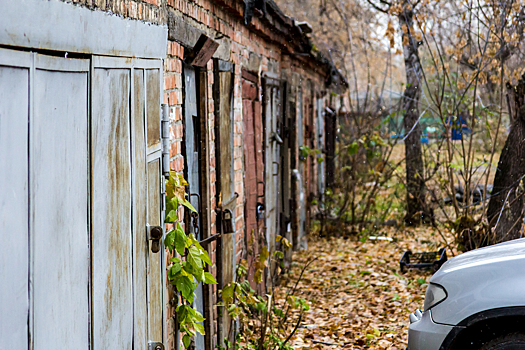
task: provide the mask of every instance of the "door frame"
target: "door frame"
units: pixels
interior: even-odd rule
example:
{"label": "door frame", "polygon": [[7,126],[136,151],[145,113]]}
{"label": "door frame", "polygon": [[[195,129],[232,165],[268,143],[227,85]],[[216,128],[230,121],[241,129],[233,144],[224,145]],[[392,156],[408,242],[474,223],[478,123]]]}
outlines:
{"label": "door frame", "polygon": [[[200,208],[196,208],[199,214],[201,239],[208,239],[212,234],[211,196],[210,171],[210,160],[211,156],[208,117],[209,113],[208,104],[209,97],[208,92],[208,69],[195,66],[191,66],[195,73],[195,89],[197,104],[197,110],[199,146],[198,152],[199,156],[198,162],[199,168],[199,182]],[[204,337],[206,349],[212,349],[215,347],[213,334],[215,334],[213,327],[214,313],[213,306],[216,302],[213,299],[215,286],[203,284],[203,306],[205,319],[204,324],[206,333]],[[185,113],[187,108],[185,103],[186,89],[186,82],[183,64],[182,73],[182,122],[184,130],[181,146],[181,151],[184,158],[184,177],[188,180],[188,171],[185,140],[186,142]],[[210,247],[217,246],[216,242],[210,242],[208,246],[202,247],[210,253]],[[186,213],[184,223],[186,224],[191,223]],[[213,267],[207,266],[206,271],[212,273]],[[176,326],[176,334],[178,334],[178,326]],[[176,335],[176,341],[178,341],[178,336]],[[188,209],[184,211],[188,214]]]}

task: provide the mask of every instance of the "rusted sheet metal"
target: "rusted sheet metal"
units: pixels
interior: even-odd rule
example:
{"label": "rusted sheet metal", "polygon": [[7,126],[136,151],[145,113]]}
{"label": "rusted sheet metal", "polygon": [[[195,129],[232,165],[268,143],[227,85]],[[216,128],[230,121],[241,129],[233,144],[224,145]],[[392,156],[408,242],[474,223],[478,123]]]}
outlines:
{"label": "rusted sheet metal", "polygon": [[148,331],[147,282],[146,278],[147,272],[147,267],[148,243],[146,235],[147,214],[146,159],[145,120],[145,104],[144,98],[145,94],[144,69],[133,69],[133,76],[132,130],[132,177],[133,199],[133,256],[134,310],[134,350],[146,350],[148,341]]}
{"label": "rusted sheet metal", "polygon": [[5,29],[0,32],[0,44],[5,45],[60,51],[85,53],[114,56],[152,58],[166,58],[167,26],[146,23],[136,20],[127,19],[101,11],[93,11],[89,9],[60,1],[32,0],[0,0],[0,21]]}
{"label": "rusted sheet metal", "polygon": [[[148,260],[148,278],[149,312],[149,341],[162,342],[163,336],[163,296],[162,273],[162,253],[153,253],[151,250],[151,243],[149,243],[150,246],[148,250],[149,257]],[[161,180],[160,157],[148,163],[147,170],[148,184],[147,182],[148,192],[148,223],[151,225],[160,225],[161,201]]]}
{"label": "rusted sheet metal", "polygon": [[[32,338],[34,349],[44,349],[55,348],[59,339],[61,348],[89,349],[89,268],[88,195],[88,99],[88,77],[89,61],[40,56],[35,57],[34,90],[34,114],[31,119],[30,148],[31,216],[32,258],[34,325]],[[67,71],[44,70],[49,67],[54,69],[62,62]]]}
{"label": "rusted sheet metal", "polygon": [[28,284],[29,264],[28,245],[28,153],[29,87],[29,70],[32,60],[32,54],[9,51],[0,49],[0,145],[3,155],[0,159],[0,282],[0,343],[0,348],[11,349],[28,348],[28,321],[29,305]]}
{"label": "rusted sheet metal", "polygon": [[130,69],[109,69],[95,68],[93,74],[92,135],[92,198],[93,296],[93,349],[131,349],[133,336],[132,260],[131,203],[130,116],[129,110],[130,102]]}

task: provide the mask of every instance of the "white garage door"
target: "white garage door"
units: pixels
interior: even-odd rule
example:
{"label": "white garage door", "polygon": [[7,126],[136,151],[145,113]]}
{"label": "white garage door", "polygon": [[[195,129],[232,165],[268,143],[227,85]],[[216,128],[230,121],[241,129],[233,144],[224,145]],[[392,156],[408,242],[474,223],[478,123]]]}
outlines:
{"label": "white garage door", "polygon": [[162,342],[164,338],[163,313],[163,249],[153,254],[146,234],[146,225],[161,225],[162,187],[160,161],[160,129],[161,61],[94,57],[90,59],[71,59],[0,49],[0,282],[0,349],[99,349],[147,349],[148,342]]}

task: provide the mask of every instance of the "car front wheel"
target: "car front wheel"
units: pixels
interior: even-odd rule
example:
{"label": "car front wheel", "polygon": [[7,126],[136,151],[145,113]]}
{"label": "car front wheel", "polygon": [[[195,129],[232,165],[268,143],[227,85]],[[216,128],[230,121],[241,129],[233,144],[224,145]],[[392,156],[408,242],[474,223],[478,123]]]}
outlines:
{"label": "car front wheel", "polygon": [[525,334],[521,333],[512,333],[504,336],[499,337],[488,342],[483,345],[479,350],[521,350],[525,349]]}

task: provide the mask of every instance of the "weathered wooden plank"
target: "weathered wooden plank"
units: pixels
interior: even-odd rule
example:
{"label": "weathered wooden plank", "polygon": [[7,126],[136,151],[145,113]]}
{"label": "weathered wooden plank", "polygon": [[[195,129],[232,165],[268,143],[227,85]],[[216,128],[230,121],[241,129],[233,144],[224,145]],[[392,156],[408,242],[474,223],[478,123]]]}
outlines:
{"label": "weathered wooden plank", "polygon": [[264,129],[265,149],[264,153],[265,175],[265,184],[266,234],[266,241],[269,251],[274,243],[270,238],[275,236],[275,226],[277,221],[276,212],[276,191],[273,173],[274,173],[274,150],[272,137],[274,132],[275,118],[274,114],[275,112],[273,89],[272,85],[265,84],[265,95],[264,97],[265,109],[264,113],[265,117]]}
{"label": "weathered wooden plank", "polygon": [[[3,62],[0,58],[0,149],[3,155],[0,159],[0,312],[0,349],[7,349],[28,348],[28,314],[29,310],[28,277],[29,270],[28,237],[28,156],[29,84],[29,69],[1,66]],[[9,51],[1,51],[2,59],[10,55]]]}
{"label": "weathered wooden plank", "polygon": [[133,334],[132,260],[131,203],[130,138],[130,69],[107,69],[95,68],[93,72],[92,94],[92,201],[93,297],[93,349],[131,349]]}
{"label": "weathered wooden plank", "polygon": [[[30,151],[31,167],[31,234],[34,248],[32,252],[34,321],[33,349],[89,349],[89,255],[88,202],[88,73],[82,73],[36,70],[34,79],[34,114],[31,121]],[[84,65],[88,67],[88,61],[76,61]],[[44,58],[40,60],[42,68],[45,62]]]}
{"label": "weathered wooden plank", "polygon": [[[163,340],[163,307],[162,274],[162,253],[152,253],[149,246],[148,253],[149,257],[148,262],[148,284],[149,306],[149,322],[150,326],[149,335],[149,340],[159,342]],[[151,225],[160,225],[161,185],[160,159],[156,159],[148,163],[147,170],[148,184],[148,223]]]}
{"label": "weathered wooden plank", "polygon": [[223,203],[229,203],[233,194],[233,168],[232,164],[233,150],[233,143],[232,112],[231,114],[232,101],[231,90],[232,76],[232,72],[219,72],[220,96],[220,112],[220,129],[219,133],[220,137],[220,167],[221,195]]}
{"label": "weathered wooden plank", "polygon": [[[324,136],[324,98],[318,98],[316,102],[317,102],[317,128],[316,137],[317,148],[323,152],[324,152],[325,147]],[[318,162],[317,166],[318,168],[318,191],[319,195],[323,196],[325,191],[325,161]],[[317,157],[318,159],[324,157],[324,153],[320,153]]]}
{"label": "weathered wooden plank", "polygon": [[160,135],[160,87],[159,78],[160,74],[158,69],[146,69],[147,93],[146,111],[147,123],[147,136],[148,154],[157,150],[160,149],[161,144]]}
{"label": "weathered wooden plank", "polygon": [[[212,186],[210,174],[211,167],[210,128],[210,122],[209,118],[200,118],[201,141],[200,146],[201,162],[200,166],[203,170],[201,173],[201,192],[202,196],[201,211],[201,237],[205,239],[211,236],[211,218],[212,214],[211,205],[211,186]],[[217,296],[215,292],[217,286],[211,285],[204,285],[203,290],[204,316],[206,320],[204,323],[206,332],[205,337],[205,349],[215,349],[217,342],[216,309],[215,305]],[[209,105],[208,84],[208,73],[205,69],[198,72],[199,85],[198,83],[199,91],[197,93],[199,97],[199,115],[208,116],[211,111],[208,109]],[[213,273],[214,268],[207,266],[208,272]],[[213,249],[211,245],[208,245],[209,253],[212,255],[211,249]]]}
{"label": "weathered wooden plank", "polygon": [[133,267],[134,299],[134,350],[142,350],[147,349],[148,337],[147,282],[146,278],[147,270],[148,244],[146,234],[147,197],[146,174],[145,105],[144,69],[134,69],[133,74],[132,135],[132,177],[133,199],[132,209],[133,215]]}

